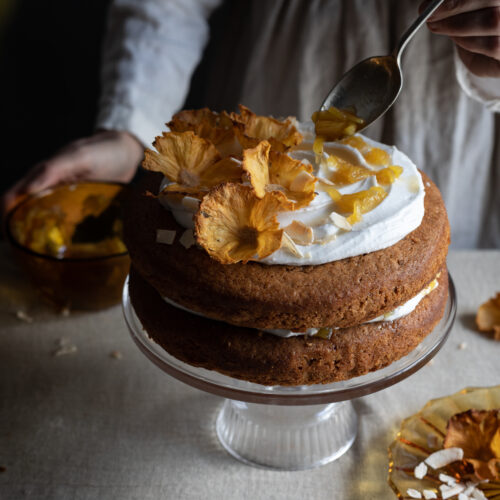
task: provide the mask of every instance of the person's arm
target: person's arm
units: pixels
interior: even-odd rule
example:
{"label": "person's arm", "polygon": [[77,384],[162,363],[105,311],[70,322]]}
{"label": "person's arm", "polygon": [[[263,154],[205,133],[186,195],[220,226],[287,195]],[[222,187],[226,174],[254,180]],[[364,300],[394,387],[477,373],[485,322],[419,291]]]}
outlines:
{"label": "person's arm", "polygon": [[188,91],[191,76],[202,55],[208,36],[208,16],[222,0],[115,0],[110,10],[108,32],[104,49],[102,65],[102,95],[100,112],[97,122],[97,131],[93,136],[75,141],[58,152],[52,157],[37,164],[0,198],[0,215],[6,213],[15,203],[26,195],[60,183],[82,180],[115,180],[127,182],[132,178],[143,155],[144,145],[150,144],[165,127],[165,123],[182,104]]}
{"label": "person's arm", "polygon": [[213,9],[220,4],[222,0],[115,0],[110,9],[109,22],[102,67],[102,93],[100,111],[97,122],[98,127],[106,129],[125,130],[132,133],[145,145],[149,145],[160,132],[165,129],[165,124],[184,102],[189,88],[191,76],[200,60],[209,35],[208,18]]}
{"label": "person's arm", "polygon": [[[481,102],[494,111],[500,111],[500,0],[446,0],[429,19],[427,24],[429,29],[436,34],[449,36],[454,42],[456,46],[456,64],[458,81],[464,91],[471,97]],[[425,2],[421,5],[421,9],[428,3]]]}

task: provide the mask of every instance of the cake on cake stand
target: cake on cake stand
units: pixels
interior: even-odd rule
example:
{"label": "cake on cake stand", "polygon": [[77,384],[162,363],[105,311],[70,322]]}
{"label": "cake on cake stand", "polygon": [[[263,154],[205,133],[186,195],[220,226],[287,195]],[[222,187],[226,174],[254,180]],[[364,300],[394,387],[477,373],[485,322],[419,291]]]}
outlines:
{"label": "cake on cake stand", "polygon": [[191,366],[170,355],[161,347],[149,338],[136,315],[130,300],[127,279],[123,292],[123,308],[125,319],[133,339],[141,351],[155,364],[169,375],[195,388],[226,398],[217,418],[216,425],[217,436],[225,449],[237,459],[251,465],[281,470],[302,470],[320,466],[335,460],[348,450],[355,440],[357,429],[357,416],[350,400],[384,389],[411,375],[434,357],[448,337],[456,315],[456,297],[454,285],[450,276],[449,281],[449,294],[444,314],[440,322],[418,347],[405,357],[380,370],[345,381],[321,385],[293,386],[265,386],[229,377],[217,372]]}

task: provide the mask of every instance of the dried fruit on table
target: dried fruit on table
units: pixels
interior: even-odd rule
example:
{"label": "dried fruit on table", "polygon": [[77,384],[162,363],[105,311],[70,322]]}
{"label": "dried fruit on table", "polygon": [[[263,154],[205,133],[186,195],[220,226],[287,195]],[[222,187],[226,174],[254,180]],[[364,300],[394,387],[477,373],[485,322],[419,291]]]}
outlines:
{"label": "dried fruit on table", "polygon": [[283,230],[279,228],[279,224],[276,217],[279,212],[291,209],[291,204],[282,192],[276,191],[266,193],[263,198],[258,198],[251,187],[240,184],[227,183],[220,185],[213,189],[205,196],[195,217],[195,231],[197,241],[207,252],[211,257],[223,264],[227,264],[265,258],[281,247]]}
{"label": "dried fruit on table", "polygon": [[493,332],[495,340],[500,340],[500,293],[497,293],[496,296],[480,306],[476,316],[476,323],[480,331],[489,332]]}
{"label": "dried fruit on table", "polygon": [[464,460],[473,467],[475,476],[480,480],[500,480],[500,410],[478,410],[472,409],[452,416],[448,422],[447,431],[444,443],[444,448],[456,447],[462,449],[464,453]]}

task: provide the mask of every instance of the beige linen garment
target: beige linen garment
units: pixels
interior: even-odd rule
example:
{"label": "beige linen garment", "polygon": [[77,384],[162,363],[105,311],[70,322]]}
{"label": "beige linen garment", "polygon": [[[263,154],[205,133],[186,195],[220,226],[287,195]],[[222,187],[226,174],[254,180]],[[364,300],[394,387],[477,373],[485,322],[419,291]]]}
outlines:
{"label": "beige linen garment", "polygon": [[[220,0],[116,0],[110,11],[109,32],[103,60],[103,94],[98,126],[131,131],[147,145],[165,128],[164,123],[183,105],[193,73],[210,38],[201,66],[195,75],[188,105],[234,110],[241,102],[258,113],[279,116],[295,115],[301,120],[307,120],[339,77],[357,62],[369,56],[390,54],[398,38],[417,16],[418,0],[230,0],[221,5]],[[453,44],[447,37],[433,35],[423,26],[409,45],[403,57],[404,85],[402,93],[388,114],[367,129],[367,135],[382,142],[396,145],[438,184],[445,200],[452,228],[452,244],[455,248],[500,247],[500,119],[500,79],[482,79],[470,74],[456,56]],[[218,6],[210,32],[207,19]]]}

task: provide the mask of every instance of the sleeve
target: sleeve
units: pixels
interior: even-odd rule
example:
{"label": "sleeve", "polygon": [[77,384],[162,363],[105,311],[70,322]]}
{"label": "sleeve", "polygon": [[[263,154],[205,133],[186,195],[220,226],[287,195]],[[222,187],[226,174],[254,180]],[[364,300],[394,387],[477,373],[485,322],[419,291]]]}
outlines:
{"label": "sleeve", "polygon": [[183,103],[188,92],[191,76],[200,60],[209,35],[208,19],[212,11],[220,4],[222,0],[114,0],[108,15],[108,27],[103,52],[101,76],[102,89],[97,124],[98,128],[128,131],[134,135],[145,145],[149,145],[160,131],[165,129],[165,124]]}
{"label": "sleeve", "polygon": [[466,95],[475,100],[485,105],[485,107],[494,112],[500,112],[500,78],[494,78],[479,77],[470,72],[458,55],[456,49],[454,52],[456,75],[460,86]]}

